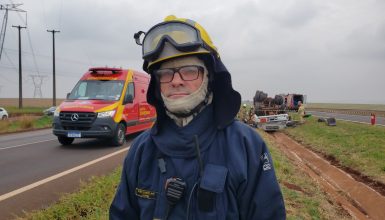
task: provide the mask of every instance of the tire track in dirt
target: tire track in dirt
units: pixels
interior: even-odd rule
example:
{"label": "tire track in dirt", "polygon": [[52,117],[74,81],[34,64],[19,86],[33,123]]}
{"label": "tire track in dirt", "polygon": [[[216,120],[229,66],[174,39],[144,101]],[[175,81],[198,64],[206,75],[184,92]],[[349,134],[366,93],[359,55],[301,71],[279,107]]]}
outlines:
{"label": "tire track in dirt", "polygon": [[292,161],[302,167],[305,172],[319,183],[323,190],[328,194],[355,219],[371,219],[380,220],[385,219],[385,197],[365,184],[357,181],[344,171],[332,165],[332,164],[293,140],[284,134],[276,131],[272,136],[278,144],[278,146]]}

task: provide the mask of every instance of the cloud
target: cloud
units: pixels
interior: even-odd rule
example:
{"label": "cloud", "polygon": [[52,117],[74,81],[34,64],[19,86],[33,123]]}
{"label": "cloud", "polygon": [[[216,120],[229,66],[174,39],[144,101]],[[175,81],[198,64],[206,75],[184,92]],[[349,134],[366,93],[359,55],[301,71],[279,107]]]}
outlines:
{"label": "cloud", "polygon": [[341,46],[341,55],[355,59],[376,60],[385,60],[385,22],[381,24],[366,25],[355,28],[349,35],[347,35],[346,39]]}
{"label": "cloud", "polygon": [[[28,11],[28,30],[40,74],[47,76],[42,86],[44,97],[50,97],[52,93],[52,35],[45,30],[50,29],[61,30],[56,36],[56,69],[60,82],[57,88],[57,97],[64,97],[86,70],[92,66],[119,66],[142,70],[141,48],[133,41],[133,34],[140,30],[146,31],[170,14],[195,20],[207,30],[218,49],[225,64],[231,72],[234,87],[239,90],[244,99],[251,99],[257,89],[264,90],[271,95],[296,92],[307,94],[309,101],[361,102],[366,100],[370,102],[385,103],[381,94],[385,94],[384,80],[385,31],[384,0],[353,1],[347,0],[326,1],[320,0],[270,0],[206,1],[198,0],[194,1],[152,0],[139,2],[123,0],[106,1],[100,0],[36,0],[26,2],[21,8]],[[23,24],[18,15],[13,12],[9,18],[5,47],[9,58],[3,57],[0,63],[0,73],[2,89],[0,98],[17,94],[18,38],[16,29],[9,26]],[[25,77],[26,95],[32,95],[34,87],[29,75],[36,74],[36,70],[27,31],[22,30],[23,70]]]}

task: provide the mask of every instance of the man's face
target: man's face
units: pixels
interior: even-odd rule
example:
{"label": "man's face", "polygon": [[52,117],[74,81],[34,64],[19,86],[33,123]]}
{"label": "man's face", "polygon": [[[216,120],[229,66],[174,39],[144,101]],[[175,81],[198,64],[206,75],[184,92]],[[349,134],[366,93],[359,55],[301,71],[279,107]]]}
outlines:
{"label": "man's face", "polygon": [[[204,73],[200,72],[198,77],[194,80],[188,81],[182,80],[180,73],[175,73],[171,82],[160,83],[160,89],[162,94],[168,98],[173,99],[177,99],[185,97],[189,95],[199,89],[202,83]],[[204,67],[204,63],[196,57],[192,56],[193,57],[185,57],[173,59],[165,62],[161,64],[160,69],[172,68],[176,68],[193,65],[200,66]]]}

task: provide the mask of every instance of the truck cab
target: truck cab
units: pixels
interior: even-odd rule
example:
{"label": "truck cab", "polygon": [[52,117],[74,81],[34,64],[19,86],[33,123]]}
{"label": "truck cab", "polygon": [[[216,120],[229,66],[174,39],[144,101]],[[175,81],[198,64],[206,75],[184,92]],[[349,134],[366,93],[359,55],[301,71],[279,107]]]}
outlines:
{"label": "truck cab", "polygon": [[119,146],[124,144],[126,135],[151,128],[156,118],[156,113],[155,108],[147,103],[146,96],[150,78],[147,74],[128,69],[101,67],[90,68],[81,78],[71,92],[67,96],[66,100],[61,103],[54,113],[53,130],[53,134],[57,136],[59,142],[63,145],[71,145],[75,138],[96,138],[109,139],[112,145]]}

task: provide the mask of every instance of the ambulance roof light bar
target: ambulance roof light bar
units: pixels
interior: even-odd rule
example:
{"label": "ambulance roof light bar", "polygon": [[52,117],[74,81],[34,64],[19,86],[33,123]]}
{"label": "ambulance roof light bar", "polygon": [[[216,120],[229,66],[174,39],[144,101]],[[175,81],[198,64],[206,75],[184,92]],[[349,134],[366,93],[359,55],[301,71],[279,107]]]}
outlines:
{"label": "ambulance roof light bar", "polygon": [[90,74],[107,75],[118,74],[122,72],[122,69],[121,68],[117,68],[101,67],[93,67],[95,68],[91,68],[88,70],[92,73]]}

